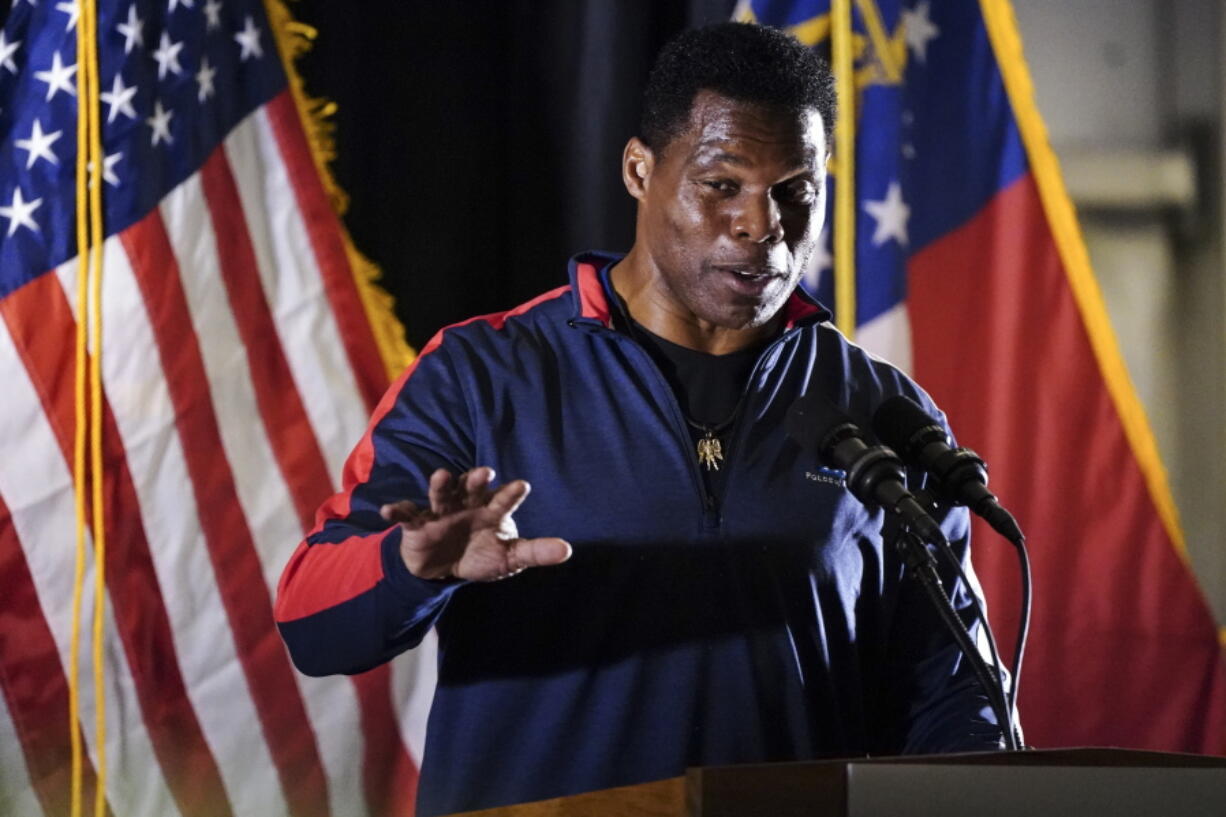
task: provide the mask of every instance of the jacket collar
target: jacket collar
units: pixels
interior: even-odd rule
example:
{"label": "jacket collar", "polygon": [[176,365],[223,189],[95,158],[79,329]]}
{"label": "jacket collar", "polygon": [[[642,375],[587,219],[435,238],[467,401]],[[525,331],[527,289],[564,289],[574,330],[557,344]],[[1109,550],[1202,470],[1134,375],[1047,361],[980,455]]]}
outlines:
{"label": "jacket collar", "polygon": [[[590,251],[573,256],[569,263],[569,272],[574,308],[571,324],[583,324],[611,329],[613,312],[611,307],[613,295],[608,277],[603,271],[607,267],[623,258],[625,254],[600,251]],[[808,293],[802,286],[797,286],[783,306],[784,330],[819,323],[831,319],[831,313]]]}

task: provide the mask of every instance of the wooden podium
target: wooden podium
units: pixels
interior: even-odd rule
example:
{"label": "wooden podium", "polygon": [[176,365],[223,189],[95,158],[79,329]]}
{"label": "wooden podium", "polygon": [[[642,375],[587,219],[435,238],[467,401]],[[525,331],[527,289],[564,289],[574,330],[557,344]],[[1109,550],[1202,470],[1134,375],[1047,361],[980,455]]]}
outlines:
{"label": "wooden podium", "polygon": [[682,777],[531,803],[466,813],[471,817],[853,817],[1108,817],[1226,817],[1226,758],[1099,748],[878,758],[696,768]]}

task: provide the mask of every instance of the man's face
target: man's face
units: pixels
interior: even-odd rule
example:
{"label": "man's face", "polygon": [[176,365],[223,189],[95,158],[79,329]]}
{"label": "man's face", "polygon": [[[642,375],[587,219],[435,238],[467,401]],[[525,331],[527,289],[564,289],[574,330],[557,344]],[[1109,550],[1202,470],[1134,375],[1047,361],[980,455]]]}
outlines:
{"label": "man's face", "polygon": [[649,153],[644,169],[635,169],[643,183],[635,194],[640,202],[637,243],[644,245],[662,297],[674,319],[737,331],[763,326],[779,311],[796,285],[815,246],[825,213],[825,165],[827,153],[822,119],[815,109],[796,114],[734,100],[709,91],[701,91],[694,99],[687,128],[656,155]]}

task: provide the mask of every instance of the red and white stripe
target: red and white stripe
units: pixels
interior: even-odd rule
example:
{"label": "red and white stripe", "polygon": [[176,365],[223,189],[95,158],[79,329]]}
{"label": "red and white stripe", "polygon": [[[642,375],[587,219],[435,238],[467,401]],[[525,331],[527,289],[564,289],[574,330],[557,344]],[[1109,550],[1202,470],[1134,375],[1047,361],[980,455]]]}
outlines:
{"label": "red and white stripe", "polygon": [[[433,678],[433,645],[358,678],[309,679],[294,671],[273,625],[272,596],[281,569],[312,520],[315,507],[334,491],[344,458],[361,435],[386,378],[348,263],[338,222],[329,207],[288,92],[242,122],[204,164],[145,217],[105,243],[102,361],[105,427],[108,612],[106,636],[108,804],[116,815],[345,815],[410,813]],[[69,783],[67,699],[74,549],[72,454],[76,260],[8,295],[0,305],[0,374],[6,393],[0,431],[0,574],[14,615],[0,620],[0,812],[65,814]],[[87,568],[80,684],[89,789],[97,759],[88,615],[92,608],[93,562]]]}

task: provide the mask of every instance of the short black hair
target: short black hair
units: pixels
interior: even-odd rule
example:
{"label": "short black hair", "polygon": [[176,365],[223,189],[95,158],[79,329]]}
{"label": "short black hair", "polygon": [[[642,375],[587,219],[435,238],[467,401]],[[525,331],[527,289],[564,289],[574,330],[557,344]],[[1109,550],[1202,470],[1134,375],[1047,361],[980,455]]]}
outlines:
{"label": "short black hair", "polygon": [[686,128],[695,95],[705,89],[742,102],[755,103],[797,113],[814,108],[820,113],[829,145],[836,109],[833,76],[826,61],[783,30],[751,23],[725,22],[685,31],[665,45],[658,56],[645,88],[639,137],[654,152],[659,152]]}

